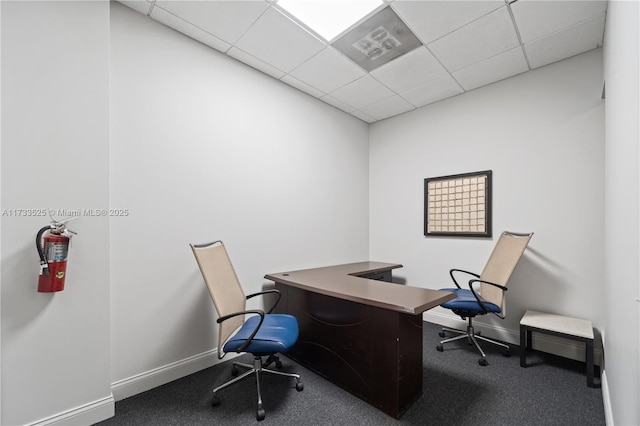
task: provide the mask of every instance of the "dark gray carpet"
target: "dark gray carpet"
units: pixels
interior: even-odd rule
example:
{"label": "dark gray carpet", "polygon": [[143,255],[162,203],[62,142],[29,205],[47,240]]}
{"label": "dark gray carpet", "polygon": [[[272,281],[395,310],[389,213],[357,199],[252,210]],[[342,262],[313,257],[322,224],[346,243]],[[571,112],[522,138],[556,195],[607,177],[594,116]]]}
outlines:
{"label": "dark gray carpet", "polygon": [[[484,368],[476,363],[480,355],[464,340],[446,345],[444,353],[437,352],[435,348],[439,341],[439,326],[424,322],[423,394],[398,421],[283,356],[284,371],[296,372],[302,375],[304,390],[297,393],[294,380],[267,375],[262,382],[263,403],[267,418],[259,424],[286,425],[437,425],[476,426],[480,424],[503,425],[605,425],[604,411],[601,389],[586,387],[585,364],[539,352],[528,352],[528,368],[519,367],[519,346],[512,346],[511,357],[503,357],[500,349],[486,343],[482,344],[490,364]],[[212,388],[226,382],[231,376],[231,360],[202,371],[116,403],[116,416],[98,425],[222,425],[257,424],[255,417],[255,379],[249,378],[219,392],[222,403],[214,408],[210,406]],[[251,357],[242,356],[244,362],[252,363]]]}

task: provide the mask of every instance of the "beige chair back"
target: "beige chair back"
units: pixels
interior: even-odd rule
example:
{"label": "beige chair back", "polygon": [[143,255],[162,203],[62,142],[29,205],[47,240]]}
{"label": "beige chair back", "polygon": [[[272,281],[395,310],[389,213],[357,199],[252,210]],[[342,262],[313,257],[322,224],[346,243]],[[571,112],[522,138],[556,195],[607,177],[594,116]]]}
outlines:
{"label": "beige chair back", "polygon": [[[219,317],[246,310],[246,298],[224,245],[220,240],[212,243],[199,245],[191,245],[192,250],[213,301]],[[244,322],[246,316],[240,315],[219,323],[218,350],[218,356],[222,357],[222,346]]]}
{"label": "beige chair back", "polygon": [[[501,285],[506,287],[509,279],[525,250],[533,234],[519,234],[508,232],[503,232],[500,236],[492,253],[488,260],[482,273],[479,279]],[[501,307],[503,316],[505,313],[505,292],[500,289],[488,284],[480,283],[480,293],[482,298]]]}

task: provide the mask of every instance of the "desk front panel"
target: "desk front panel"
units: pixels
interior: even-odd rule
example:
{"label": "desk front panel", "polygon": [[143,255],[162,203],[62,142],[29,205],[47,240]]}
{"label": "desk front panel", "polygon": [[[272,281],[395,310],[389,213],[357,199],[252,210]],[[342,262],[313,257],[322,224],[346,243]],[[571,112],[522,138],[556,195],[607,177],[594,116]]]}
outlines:
{"label": "desk front panel", "polygon": [[286,354],[296,361],[395,418],[399,418],[422,393],[422,316],[403,313],[341,299],[301,289],[277,282],[276,287],[282,295],[278,311],[293,314],[299,321],[300,333],[297,344]]}

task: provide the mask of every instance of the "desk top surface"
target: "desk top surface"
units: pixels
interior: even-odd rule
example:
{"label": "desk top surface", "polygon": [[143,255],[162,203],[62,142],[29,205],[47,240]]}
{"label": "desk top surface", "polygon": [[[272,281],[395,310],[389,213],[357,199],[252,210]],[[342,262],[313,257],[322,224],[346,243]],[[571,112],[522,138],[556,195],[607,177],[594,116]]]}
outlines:
{"label": "desk top surface", "polygon": [[453,293],[436,290],[415,287],[364,278],[362,276],[374,273],[383,272],[403,267],[399,264],[366,261],[364,262],[269,274],[265,275],[266,279],[317,293],[391,310],[413,314],[419,314],[455,297]]}

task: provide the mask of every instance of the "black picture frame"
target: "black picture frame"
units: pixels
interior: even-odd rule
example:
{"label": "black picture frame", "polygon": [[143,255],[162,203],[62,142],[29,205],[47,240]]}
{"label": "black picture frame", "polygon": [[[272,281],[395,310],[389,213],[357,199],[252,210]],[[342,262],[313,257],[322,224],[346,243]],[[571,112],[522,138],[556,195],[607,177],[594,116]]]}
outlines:
{"label": "black picture frame", "polygon": [[424,179],[424,235],[428,237],[432,236],[463,237],[492,237],[492,170],[481,171],[428,178]]}

